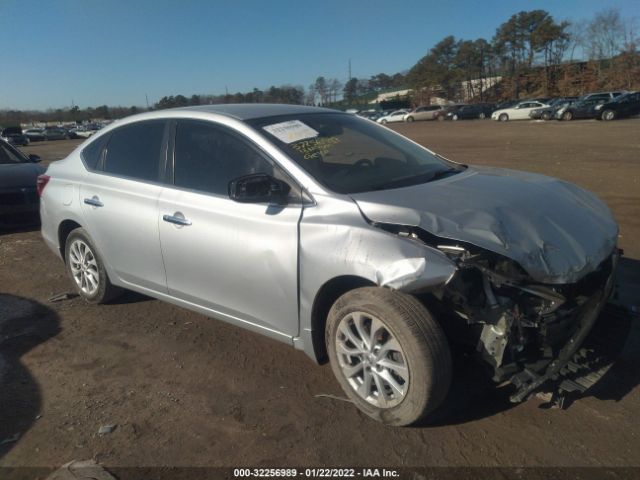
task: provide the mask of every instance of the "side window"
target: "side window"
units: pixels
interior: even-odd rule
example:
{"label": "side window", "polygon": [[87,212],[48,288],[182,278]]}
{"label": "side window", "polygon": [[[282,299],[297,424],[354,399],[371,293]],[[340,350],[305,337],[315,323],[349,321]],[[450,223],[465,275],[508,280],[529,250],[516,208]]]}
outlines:
{"label": "side window", "polygon": [[274,167],[264,156],[246,142],[224,129],[209,123],[194,121],[180,121],[177,126],[175,146],[174,184],[179,187],[197,190],[223,196],[228,196],[228,185],[230,181],[238,177],[255,173],[262,173],[274,175]]}
{"label": "side window", "polygon": [[106,134],[96,139],[90,143],[87,147],[82,150],[81,155],[83,161],[88,169],[92,170],[96,170],[100,168],[99,164],[104,148],[108,142],[110,135]]}
{"label": "side window", "polygon": [[108,142],[104,165],[104,172],[149,181],[160,181],[160,168],[161,150],[165,127],[165,120],[141,122],[125,126],[113,131]]}

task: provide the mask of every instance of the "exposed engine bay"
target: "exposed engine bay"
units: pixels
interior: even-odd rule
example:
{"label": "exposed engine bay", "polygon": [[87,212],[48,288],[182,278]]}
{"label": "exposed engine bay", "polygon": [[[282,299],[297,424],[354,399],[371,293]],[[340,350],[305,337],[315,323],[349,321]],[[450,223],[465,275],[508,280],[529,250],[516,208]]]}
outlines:
{"label": "exposed engine bay", "polygon": [[594,270],[572,284],[543,284],[535,281],[513,260],[470,244],[437,237],[417,227],[379,224],[375,226],[404,237],[419,241],[444,253],[457,267],[456,272],[447,283],[428,292],[449,318],[442,325],[456,341],[462,340],[471,345],[491,371],[494,382],[511,381],[517,388],[517,392],[510,397],[513,402],[523,401],[550,380],[559,380],[564,367],[572,358],[592,328],[600,312],[612,293],[616,268],[620,254],[617,248]]}

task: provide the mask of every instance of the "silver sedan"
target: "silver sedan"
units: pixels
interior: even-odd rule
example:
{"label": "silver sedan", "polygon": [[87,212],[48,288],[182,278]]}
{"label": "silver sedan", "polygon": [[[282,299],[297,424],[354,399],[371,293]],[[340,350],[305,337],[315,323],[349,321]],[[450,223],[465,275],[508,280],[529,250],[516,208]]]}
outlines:
{"label": "silver sedan", "polygon": [[511,400],[519,401],[560,379],[563,368],[586,336],[611,291],[618,253],[616,246],[618,228],[606,206],[592,194],[570,183],[535,174],[463,165],[448,160],[386,128],[353,115],[313,107],[251,104],[207,106],[157,111],[129,117],[99,131],[65,159],[51,164],[39,180],[43,239],[65,263],[72,284],[86,301],[97,304],[112,301],[127,288],[284,341],[321,363],[328,359],[340,385],[359,410],[389,425],[407,425],[429,416],[446,398],[452,375],[450,344],[472,345],[471,352],[489,367],[496,382],[511,380],[517,387]]}

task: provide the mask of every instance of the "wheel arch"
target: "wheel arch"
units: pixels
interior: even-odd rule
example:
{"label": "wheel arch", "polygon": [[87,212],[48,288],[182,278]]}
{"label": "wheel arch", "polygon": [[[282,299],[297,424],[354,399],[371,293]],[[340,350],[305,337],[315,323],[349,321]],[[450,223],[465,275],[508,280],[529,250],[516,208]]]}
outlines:
{"label": "wheel arch", "polygon": [[324,283],[318,291],[313,302],[311,317],[311,329],[313,349],[315,356],[317,362],[321,364],[327,363],[328,357],[325,340],[325,328],[328,315],[332,306],[339,297],[352,290],[363,287],[372,286],[377,286],[374,282],[363,277],[352,275],[343,275],[331,279]]}
{"label": "wheel arch", "polygon": [[80,224],[74,220],[68,219],[62,221],[58,227],[58,243],[61,257],[66,264],[65,253],[66,241],[70,233],[77,228],[83,228]]}

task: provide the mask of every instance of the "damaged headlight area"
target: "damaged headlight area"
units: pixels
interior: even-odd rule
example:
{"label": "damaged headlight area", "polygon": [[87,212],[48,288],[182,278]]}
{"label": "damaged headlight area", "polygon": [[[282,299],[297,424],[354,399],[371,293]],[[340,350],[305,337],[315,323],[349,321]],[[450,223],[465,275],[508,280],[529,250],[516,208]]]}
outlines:
{"label": "damaged headlight area", "polygon": [[437,237],[418,228],[377,224],[386,230],[421,242],[446,254],[457,265],[457,271],[447,283],[429,292],[436,301],[440,315],[449,317],[441,321],[452,340],[469,343],[491,369],[493,380],[497,382],[509,380],[519,388],[512,397],[512,401],[523,401],[547,380],[556,380],[562,368],[572,357],[588,333],[611,293],[618,255],[617,251],[600,264],[597,270],[586,275],[576,283],[547,285],[534,282],[516,262],[501,255],[465,243]]}

